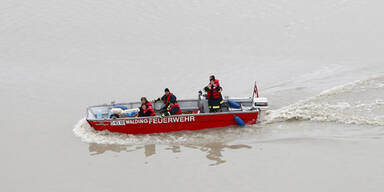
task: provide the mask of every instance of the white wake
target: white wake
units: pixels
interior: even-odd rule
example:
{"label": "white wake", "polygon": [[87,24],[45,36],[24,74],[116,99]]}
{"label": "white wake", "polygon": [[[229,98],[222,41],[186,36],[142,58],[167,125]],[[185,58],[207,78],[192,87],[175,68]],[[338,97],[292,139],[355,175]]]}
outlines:
{"label": "white wake", "polygon": [[237,138],[246,136],[251,134],[258,130],[252,126],[241,128],[236,127],[220,128],[220,132],[216,129],[212,129],[197,131],[185,131],[170,133],[151,134],[143,135],[133,135],[118,133],[114,133],[107,131],[95,131],[88,123],[85,119],[81,119],[74,127],[73,132],[76,136],[80,137],[82,141],[87,143],[108,144],[129,145],[136,144],[134,145],[145,144],[171,144],[194,145],[203,145],[209,143],[220,143],[233,141]]}
{"label": "white wake", "polygon": [[363,125],[384,126],[384,76],[358,81],[345,85],[333,88],[324,92],[319,95],[293,104],[279,109],[268,111],[262,122],[267,124],[292,120],[307,120],[316,121],[337,122],[341,123]]}

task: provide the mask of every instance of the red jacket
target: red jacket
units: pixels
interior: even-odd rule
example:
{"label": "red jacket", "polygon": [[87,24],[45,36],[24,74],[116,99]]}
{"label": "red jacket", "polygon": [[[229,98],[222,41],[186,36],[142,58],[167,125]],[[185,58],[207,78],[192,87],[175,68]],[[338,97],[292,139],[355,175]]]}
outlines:
{"label": "red jacket", "polygon": [[142,110],[139,112],[139,116],[155,116],[156,115],[154,110],[152,109],[154,108],[149,108],[149,107],[145,110],[140,109]]}
{"label": "red jacket", "polygon": [[148,106],[146,111],[151,111],[151,116],[155,116],[155,113],[152,103],[148,101],[146,104]]}
{"label": "red jacket", "polygon": [[218,86],[220,86],[219,80],[216,79],[215,81],[215,85]]}
{"label": "red jacket", "polygon": [[156,115],[151,102],[147,102],[146,105],[147,105],[147,109],[145,110],[144,111],[141,107],[140,110],[141,116],[154,116]]}
{"label": "red jacket", "polygon": [[216,84],[216,81],[215,83],[212,87],[212,85],[209,85],[205,87],[205,91],[207,92],[207,99],[218,99],[222,98],[222,97],[221,93],[222,89],[219,85]]}
{"label": "red jacket", "polygon": [[147,106],[152,108],[153,106],[151,102],[147,101],[147,103],[145,103]]}
{"label": "red jacket", "polygon": [[169,108],[169,111],[171,115],[175,115],[182,114],[182,112],[178,103],[177,103],[173,105]]}

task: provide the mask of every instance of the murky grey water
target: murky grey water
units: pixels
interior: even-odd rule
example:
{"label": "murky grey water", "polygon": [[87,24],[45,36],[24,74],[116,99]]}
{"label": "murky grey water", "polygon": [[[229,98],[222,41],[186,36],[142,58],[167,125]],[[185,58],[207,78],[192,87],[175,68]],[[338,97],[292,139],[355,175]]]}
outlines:
{"label": "murky grey water", "polygon": [[[263,1],[134,1],[96,2],[88,0],[78,1],[4,1],[0,2],[0,120],[2,131],[0,138],[2,154],[0,160],[0,191],[383,191],[384,167],[384,71],[384,26],[381,21],[383,2],[377,0],[367,1],[358,0],[294,1],[275,0]],[[165,87],[169,87],[179,98],[196,98],[198,90],[205,85],[209,74],[215,74],[221,81],[225,95],[246,96],[251,94],[253,81],[257,80],[262,95],[270,98],[271,109],[263,114],[261,124],[242,128],[232,127],[212,130],[136,136],[95,132],[83,120],[86,106],[107,103],[113,100],[120,102],[137,100],[142,96],[154,98],[160,95]]]}

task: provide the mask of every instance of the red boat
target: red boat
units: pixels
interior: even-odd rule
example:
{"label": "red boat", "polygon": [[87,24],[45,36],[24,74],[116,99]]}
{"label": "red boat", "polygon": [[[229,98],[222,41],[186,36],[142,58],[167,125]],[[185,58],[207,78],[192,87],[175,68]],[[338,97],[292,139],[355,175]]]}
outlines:
{"label": "red boat", "polygon": [[[87,110],[87,121],[95,130],[100,131],[107,130],[111,132],[116,132],[130,134],[145,134],[171,132],[190,130],[199,130],[203,129],[224,127],[237,125],[242,126],[246,124],[256,124],[261,110],[268,107],[268,102],[266,98],[258,97],[257,88],[255,84],[255,90],[252,97],[242,98],[233,98],[225,97],[221,112],[209,113],[208,106],[208,101],[204,98],[206,97],[199,92],[199,98],[195,100],[177,100],[183,113],[179,115],[175,115],[166,117],[157,116],[147,117],[135,117],[111,118],[112,111],[116,108],[135,109],[139,108],[141,104],[140,102],[124,103],[115,104],[115,103],[89,107]],[[154,106],[156,114],[160,114],[159,111],[163,104],[161,103],[155,103]],[[134,110],[126,110],[129,112],[136,111]]]}

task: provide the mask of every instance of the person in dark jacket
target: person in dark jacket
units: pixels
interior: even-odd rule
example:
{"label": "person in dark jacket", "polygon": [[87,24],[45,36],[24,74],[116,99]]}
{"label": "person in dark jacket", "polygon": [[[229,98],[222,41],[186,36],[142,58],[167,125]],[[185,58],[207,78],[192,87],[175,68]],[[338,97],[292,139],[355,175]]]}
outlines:
{"label": "person in dark jacket", "polygon": [[178,103],[172,102],[171,102],[168,107],[166,112],[162,114],[162,117],[166,116],[177,115],[182,114],[182,112]]}
{"label": "person in dark jacket", "polygon": [[165,93],[162,97],[154,100],[154,102],[161,101],[159,100],[163,101],[164,105],[164,106],[161,110],[162,112],[166,112],[169,105],[173,102],[173,103],[177,103],[177,99],[175,95],[172,93],[170,91],[167,87],[164,91]]}
{"label": "person in dark jacket", "polygon": [[155,112],[152,107],[150,107],[147,105],[146,104],[142,104],[140,108],[140,111],[138,115],[140,117],[155,116]]}
{"label": "person in dark jacket", "polygon": [[217,112],[221,111],[221,105],[223,104],[223,100],[221,92],[222,92],[222,88],[219,83],[219,81],[214,78],[216,77],[212,75],[211,77],[210,75],[210,82],[204,89],[204,90],[207,94],[208,104],[209,110],[212,114],[212,112]]}

